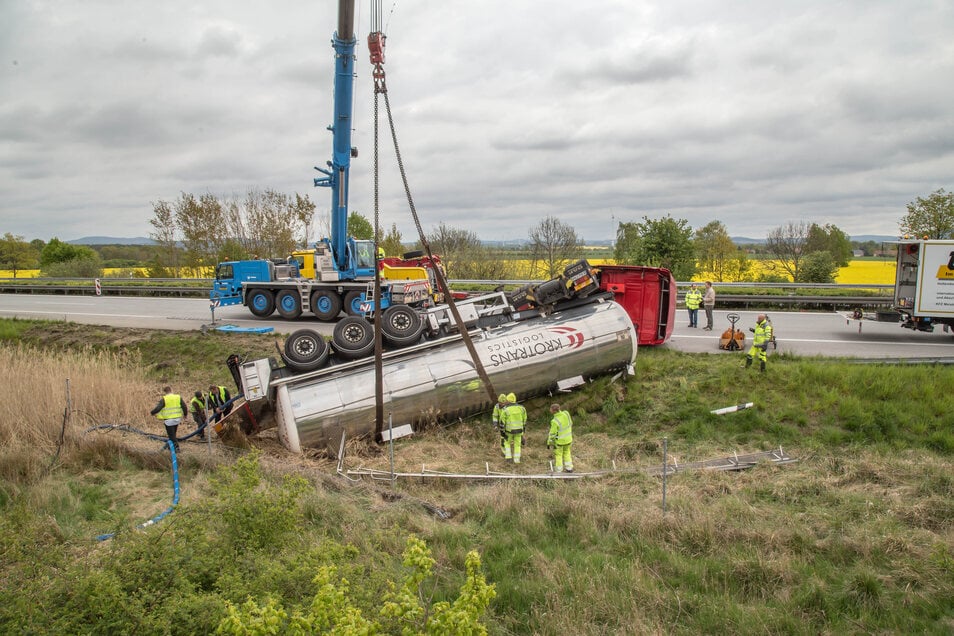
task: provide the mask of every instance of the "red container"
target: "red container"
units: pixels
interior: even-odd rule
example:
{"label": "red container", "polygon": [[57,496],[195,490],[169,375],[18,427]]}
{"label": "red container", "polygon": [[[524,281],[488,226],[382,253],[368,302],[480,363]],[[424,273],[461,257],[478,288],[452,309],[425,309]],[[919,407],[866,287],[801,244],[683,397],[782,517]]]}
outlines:
{"label": "red container", "polygon": [[617,303],[624,307],[637,329],[638,345],[657,345],[665,343],[671,336],[674,326],[677,297],[676,281],[670,271],[664,268],[618,265],[603,265],[599,267],[600,290],[613,292]]}

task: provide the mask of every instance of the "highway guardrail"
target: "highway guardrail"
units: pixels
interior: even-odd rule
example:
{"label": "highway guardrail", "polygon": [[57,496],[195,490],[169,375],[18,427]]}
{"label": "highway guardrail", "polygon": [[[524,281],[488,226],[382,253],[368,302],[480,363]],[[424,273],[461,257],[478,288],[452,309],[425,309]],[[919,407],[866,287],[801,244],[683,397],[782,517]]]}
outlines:
{"label": "highway guardrail", "polygon": [[[718,283],[717,304],[719,308],[733,307],[738,308],[759,307],[778,308],[806,307],[845,308],[889,306],[893,301],[893,286],[856,284],[846,285],[828,284],[758,283]],[[99,279],[100,294],[108,296],[143,296],[208,298],[212,279],[159,279],[123,280]],[[13,293],[65,295],[96,295],[96,279],[0,279],[0,294]],[[451,285],[475,285],[510,288],[537,281],[504,281],[450,280]],[[796,289],[815,290],[859,290],[873,291],[873,295],[795,294]],[[756,290],[762,293],[726,293],[720,290],[742,288]],[[764,293],[768,290],[781,290],[788,293]],[[685,292],[678,290],[678,300],[682,301]],[[677,287],[687,287],[690,283],[677,283]]]}

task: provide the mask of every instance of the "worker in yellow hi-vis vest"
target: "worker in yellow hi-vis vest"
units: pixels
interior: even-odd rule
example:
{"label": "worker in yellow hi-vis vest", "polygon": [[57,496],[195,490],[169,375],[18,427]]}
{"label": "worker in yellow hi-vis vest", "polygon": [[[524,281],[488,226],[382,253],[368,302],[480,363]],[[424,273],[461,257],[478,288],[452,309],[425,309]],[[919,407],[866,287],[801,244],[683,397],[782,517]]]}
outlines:
{"label": "worker in yellow hi-vis vest", "polygon": [[501,418],[507,436],[504,448],[505,459],[511,460],[516,464],[521,463],[521,448],[522,438],[526,424],[527,417],[526,408],[517,403],[517,399],[515,393],[508,393],[507,398],[508,404],[503,410]]}
{"label": "worker in yellow hi-vis vest", "polygon": [[772,341],[773,333],[772,323],[764,313],[757,316],[757,322],[755,327],[749,330],[754,333],[753,344],[747,354],[745,366],[750,367],[756,354],[760,361],[760,372],[764,373],[766,369],[767,351],[768,344]]}
{"label": "worker in yellow hi-vis vest", "polygon": [[164,423],[168,439],[172,442],[174,448],[177,452],[179,449],[177,438],[177,429],[182,419],[188,411],[186,404],[181,396],[173,393],[170,386],[163,387],[163,394],[155,408],[149,413],[154,415]]}
{"label": "worker in yellow hi-vis vest", "polygon": [[573,440],[572,433],[572,419],[568,411],[561,409],[559,404],[555,403],[550,406],[551,419],[548,440],[548,448],[554,449],[554,464],[556,472],[573,472],[573,465],[571,453],[571,448]]}
{"label": "worker in yellow hi-vis vest", "polygon": [[689,290],[685,293],[685,302],[689,316],[689,327],[693,328],[697,328],[698,324],[698,310],[703,303],[704,297],[701,291],[697,290],[695,283],[692,283]]}
{"label": "worker in yellow hi-vis vest", "polygon": [[507,457],[507,435],[502,422],[502,414],[508,403],[506,394],[499,394],[498,401],[495,405],[492,414],[492,424],[495,430],[499,431],[500,437],[500,446],[503,456]]}

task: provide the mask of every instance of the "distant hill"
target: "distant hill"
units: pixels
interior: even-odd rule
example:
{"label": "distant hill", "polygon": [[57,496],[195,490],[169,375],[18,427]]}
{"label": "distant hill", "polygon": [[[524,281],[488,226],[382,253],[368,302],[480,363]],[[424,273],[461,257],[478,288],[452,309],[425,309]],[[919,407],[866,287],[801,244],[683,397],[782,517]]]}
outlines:
{"label": "distant hill", "polygon": [[[849,236],[849,240],[857,242],[864,242],[871,241],[880,242],[897,240],[898,236],[880,235],[858,235],[854,236]],[[730,237],[733,242],[738,245],[753,244],[765,244],[767,240],[763,238],[759,239],[744,237]]]}
{"label": "distant hill", "polygon": [[528,244],[528,240],[524,239],[513,239],[509,240],[480,240],[481,244],[485,246],[500,248],[517,248],[522,247]]}
{"label": "distant hill", "polygon": [[850,240],[860,242],[874,241],[876,242],[895,241],[900,238],[896,235],[858,235],[856,236],[850,236]]}
{"label": "distant hill", "polygon": [[143,237],[135,237],[131,238],[115,237],[91,236],[65,241],[66,243],[76,245],[156,245],[155,241],[149,238]]}

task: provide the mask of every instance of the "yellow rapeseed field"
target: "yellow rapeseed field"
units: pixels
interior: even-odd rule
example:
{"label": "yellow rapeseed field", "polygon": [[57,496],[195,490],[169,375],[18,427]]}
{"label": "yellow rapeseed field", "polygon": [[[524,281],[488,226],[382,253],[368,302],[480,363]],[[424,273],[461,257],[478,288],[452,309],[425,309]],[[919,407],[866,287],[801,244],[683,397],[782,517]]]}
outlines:
{"label": "yellow rapeseed field", "polygon": [[[16,273],[16,277],[19,279],[24,278],[34,278],[40,276],[40,270],[18,270]],[[15,273],[11,270],[0,270],[0,278],[13,278]]]}
{"label": "yellow rapeseed field", "polygon": [[851,260],[848,267],[840,268],[836,276],[836,282],[842,284],[870,284],[891,285],[895,283],[896,265],[895,260]]}
{"label": "yellow rapeseed field", "polygon": [[[895,262],[891,260],[852,260],[847,267],[840,268],[836,276],[836,282],[842,284],[860,284],[889,285],[894,283],[895,271]],[[514,263],[517,278],[527,278],[526,274],[519,274],[530,270],[530,260],[519,260]],[[134,268],[107,268],[104,272],[104,277],[116,276],[124,274],[128,275]],[[19,270],[16,278],[33,278],[40,276],[40,270]],[[591,265],[596,266],[614,263],[613,259],[588,259]],[[762,266],[762,261],[752,260],[752,275],[757,278]],[[9,270],[0,270],[0,278],[13,278],[13,272]],[[705,276],[698,276],[694,279],[700,282],[704,280]],[[137,268],[143,271],[145,268]]]}

